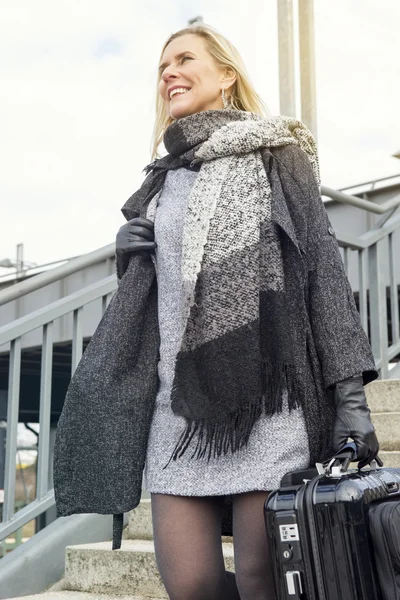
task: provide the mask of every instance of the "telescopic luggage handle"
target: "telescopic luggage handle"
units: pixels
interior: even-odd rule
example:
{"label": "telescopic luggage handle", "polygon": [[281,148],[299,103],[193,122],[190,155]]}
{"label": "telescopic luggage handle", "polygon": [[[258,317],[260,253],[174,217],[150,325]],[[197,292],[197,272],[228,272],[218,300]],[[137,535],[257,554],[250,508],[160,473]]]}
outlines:
{"label": "telescopic luggage handle", "polygon": [[357,459],[357,445],[353,442],[349,442],[344,445],[342,449],[338,451],[328,463],[331,466],[341,466],[343,471],[347,470],[351,462],[355,462]]}
{"label": "telescopic luggage handle", "polygon": [[[343,474],[347,471],[350,463],[357,461],[357,445],[353,442],[349,442],[344,445],[331,459],[321,464],[317,463],[317,469],[320,474],[326,474],[336,476]],[[369,463],[371,469],[384,466],[382,461],[378,456]]]}

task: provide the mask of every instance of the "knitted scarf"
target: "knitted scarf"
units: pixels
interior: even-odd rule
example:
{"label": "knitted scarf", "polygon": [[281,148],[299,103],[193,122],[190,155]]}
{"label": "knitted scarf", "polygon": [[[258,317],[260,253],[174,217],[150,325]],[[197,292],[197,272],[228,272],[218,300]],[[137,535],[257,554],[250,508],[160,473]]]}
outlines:
{"label": "knitted scarf", "polygon": [[190,457],[216,456],[236,451],[246,445],[254,425],[263,412],[268,415],[282,411],[283,393],[287,389],[290,410],[303,404],[299,382],[300,373],[296,371],[285,287],[285,277],[278,231],[271,217],[271,189],[261,156],[261,148],[296,143],[307,153],[319,186],[319,168],[314,138],[301,122],[287,117],[264,118],[251,112],[226,109],[201,112],[177,120],[166,129],[164,140],[167,155],[145,167],[147,176],[140,189],[128,199],[122,210],[127,219],[143,214],[154,221],[158,199],[168,170],[199,163],[200,170],[188,200],[182,243],[181,333],[180,348],[175,361],[175,373],[171,397],[171,407],[175,414],[185,417],[187,424],[170,458],[175,460],[186,452],[193,440],[196,445]]}

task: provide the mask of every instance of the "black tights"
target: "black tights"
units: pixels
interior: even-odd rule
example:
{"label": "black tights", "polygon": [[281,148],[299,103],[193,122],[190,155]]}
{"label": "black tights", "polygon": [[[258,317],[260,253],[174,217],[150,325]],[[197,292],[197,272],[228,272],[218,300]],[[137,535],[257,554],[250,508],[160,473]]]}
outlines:
{"label": "black tights", "polygon": [[264,523],[263,506],[269,492],[256,491],[233,495],[233,534],[235,565],[235,573],[225,571],[221,542],[221,524],[223,504],[223,496],[190,497],[161,494],[151,494],[152,517],[156,560],[159,571],[170,600],[275,600],[275,595],[268,546],[268,541]]}

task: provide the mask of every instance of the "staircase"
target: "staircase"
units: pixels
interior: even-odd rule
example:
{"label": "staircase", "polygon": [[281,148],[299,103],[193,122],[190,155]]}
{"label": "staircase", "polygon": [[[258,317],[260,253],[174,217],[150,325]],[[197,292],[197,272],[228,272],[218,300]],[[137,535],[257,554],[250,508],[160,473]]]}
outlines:
{"label": "staircase", "polygon": [[[119,550],[111,551],[111,541],[97,543],[68,546],[65,552],[65,570],[64,577],[47,591],[40,594],[21,597],[21,600],[107,600],[114,598],[121,600],[138,600],[168,598],[157,569],[154,549],[151,514],[151,501],[143,498],[140,505],[129,514],[129,522],[124,531],[122,545]],[[366,386],[368,400],[381,448],[380,456],[387,467],[400,467],[400,380],[378,380]],[[232,537],[221,537],[226,570],[234,571],[234,550]]]}
{"label": "staircase", "polygon": [[[20,600],[60,600],[64,599],[79,600],[83,599],[94,600],[118,598],[120,600],[138,600],[168,598],[157,569],[154,551],[151,514],[151,501],[143,498],[138,507],[129,514],[129,522],[124,531],[122,544],[119,550],[111,551],[111,541],[67,547],[65,553],[65,571],[64,578],[51,587],[48,591],[36,595],[24,596]],[[234,559],[232,538],[222,537],[226,570],[234,571]]]}

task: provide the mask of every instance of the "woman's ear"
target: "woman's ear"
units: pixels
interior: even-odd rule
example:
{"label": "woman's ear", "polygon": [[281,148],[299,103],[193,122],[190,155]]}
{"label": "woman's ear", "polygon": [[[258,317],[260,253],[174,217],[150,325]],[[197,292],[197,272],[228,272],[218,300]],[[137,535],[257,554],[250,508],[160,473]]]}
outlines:
{"label": "woman's ear", "polygon": [[221,82],[225,84],[224,89],[229,89],[235,82],[237,78],[237,76],[234,70],[230,67],[226,67],[222,75]]}

